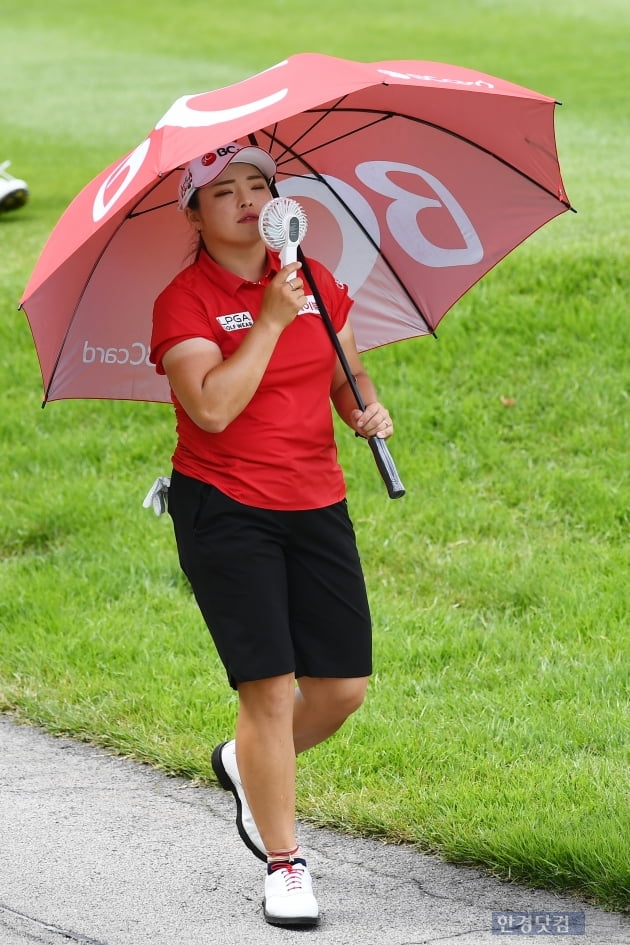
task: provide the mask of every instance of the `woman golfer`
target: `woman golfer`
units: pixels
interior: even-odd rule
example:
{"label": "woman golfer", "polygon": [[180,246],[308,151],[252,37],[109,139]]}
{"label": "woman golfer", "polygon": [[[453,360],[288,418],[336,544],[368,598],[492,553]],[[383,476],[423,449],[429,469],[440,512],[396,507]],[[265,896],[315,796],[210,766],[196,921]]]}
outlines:
{"label": "woman golfer", "polygon": [[229,144],[189,163],[180,183],[179,206],[200,238],[195,262],[176,276],[155,302],[151,357],[158,372],[168,376],[177,422],[177,437],[168,502],[181,563],[239,702],[235,739],[216,746],[211,763],[222,786],[235,794],[238,832],[250,851],[267,864],[264,885],[264,916],[269,923],[283,925],[316,924],[319,912],[306,862],[296,836],[295,809],[296,755],[327,739],[363,701],[371,671],[371,624],[366,592],[335,445],[331,404],[351,428],[363,436],[390,437],[392,423],[359,359],[348,315],[352,303],[345,288],[315,259],[308,262],[367,408],[359,411],[298,262],[281,268],[277,255],[266,248],[259,235],[258,216],[271,197],[269,182],[276,170],[270,155],[261,149]]}

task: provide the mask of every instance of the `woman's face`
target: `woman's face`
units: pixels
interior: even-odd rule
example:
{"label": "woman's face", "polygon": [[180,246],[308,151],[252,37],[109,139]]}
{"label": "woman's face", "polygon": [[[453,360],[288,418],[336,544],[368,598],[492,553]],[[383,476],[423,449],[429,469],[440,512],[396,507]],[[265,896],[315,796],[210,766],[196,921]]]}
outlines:
{"label": "woman's face", "polygon": [[197,190],[197,209],[187,208],[186,215],[193,226],[198,229],[207,249],[219,244],[244,248],[260,241],[258,218],[263,206],[272,198],[267,181],[261,172],[253,165],[241,163],[231,163],[217,179]]}

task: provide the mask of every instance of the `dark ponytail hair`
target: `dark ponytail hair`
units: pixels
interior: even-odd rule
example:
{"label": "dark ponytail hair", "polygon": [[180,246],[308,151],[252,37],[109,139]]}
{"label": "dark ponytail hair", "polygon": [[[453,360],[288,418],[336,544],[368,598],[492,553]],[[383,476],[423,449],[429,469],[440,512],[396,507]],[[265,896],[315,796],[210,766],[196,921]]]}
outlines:
{"label": "dark ponytail hair", "polygon": [[[195,232],[195,237],[191,243],[190,251],[185,258],[190,261],[196,262],[200,254],[204,248],[203,240],[198,232]],[[188,202],[187,207],[195,211],[199,209],[198,190],[194,190]]]}

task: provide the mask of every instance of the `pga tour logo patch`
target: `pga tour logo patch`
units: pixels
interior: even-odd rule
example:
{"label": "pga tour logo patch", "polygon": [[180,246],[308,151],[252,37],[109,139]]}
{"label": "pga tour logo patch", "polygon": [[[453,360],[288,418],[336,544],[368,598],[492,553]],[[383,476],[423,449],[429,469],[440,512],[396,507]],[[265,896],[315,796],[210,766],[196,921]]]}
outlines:
{"label": "pga tour logo patch", "polygon": [[[226,332],[251,328],[254,323],[250,312],[245,311],[221,316],[217,316],[217,321]],[[314,296],[308,295],[304,304],[298,313],[300,315],[310,313],[319,314],[319,310],[316,303]]]}
{"label": "pga tour logo patch", "polygon": [[253,320],[251,314],[247,311],[216,317],[218,322],[224,330],[229,332],[253,327]]}

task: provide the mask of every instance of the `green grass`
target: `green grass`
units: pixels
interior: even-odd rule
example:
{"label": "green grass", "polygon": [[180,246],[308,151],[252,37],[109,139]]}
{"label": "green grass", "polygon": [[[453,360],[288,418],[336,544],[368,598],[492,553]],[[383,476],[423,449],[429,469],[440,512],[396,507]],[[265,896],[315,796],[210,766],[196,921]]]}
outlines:
{"label": "green grass", "polygon": [[300,814],[314,822],[416,846],[517,881],[576,892],[610,909],[626,909],[630,901],[628,656],[630,484],[628,474],[629,368],[627,191],[630,130],[627,115],[629,10],[624,0],[541,2],[397,2],[392,11],[371,0],[355,11],[326,0],[309,9],[276,1],[233,11],[227,4],[111,3],[94,7],[77,2],[19,4],[8,1],[2,35],[1,154],[32,187],[32,201],[18,213],[0,217],[1,485],[5,511],[0,521],[0,710],[195,779],[212,780],[208,750],[231,731],[237,707],[177,564],[170,524],[140,507],[153,477],[168,471],[174,431],[168,406],[64,401],[41,410],[40,375],[26,320],[15,308],[39,252],[64,206],[93,175],[139,141],[176,96],[233,82],[296,51],[313,50],[360,59],[426,58],[476,67],[562,99],[556,123],[565,184],[579,215],[562,215],[508,258],[455,307],[432,338],[393,346],[364,357],[398,425],[392,450],[409,494],[398,503],[388,500],[367,448],[340,429],[340,447],[374,612],[376,670],[367,703],[337,737],[300,759]]}

